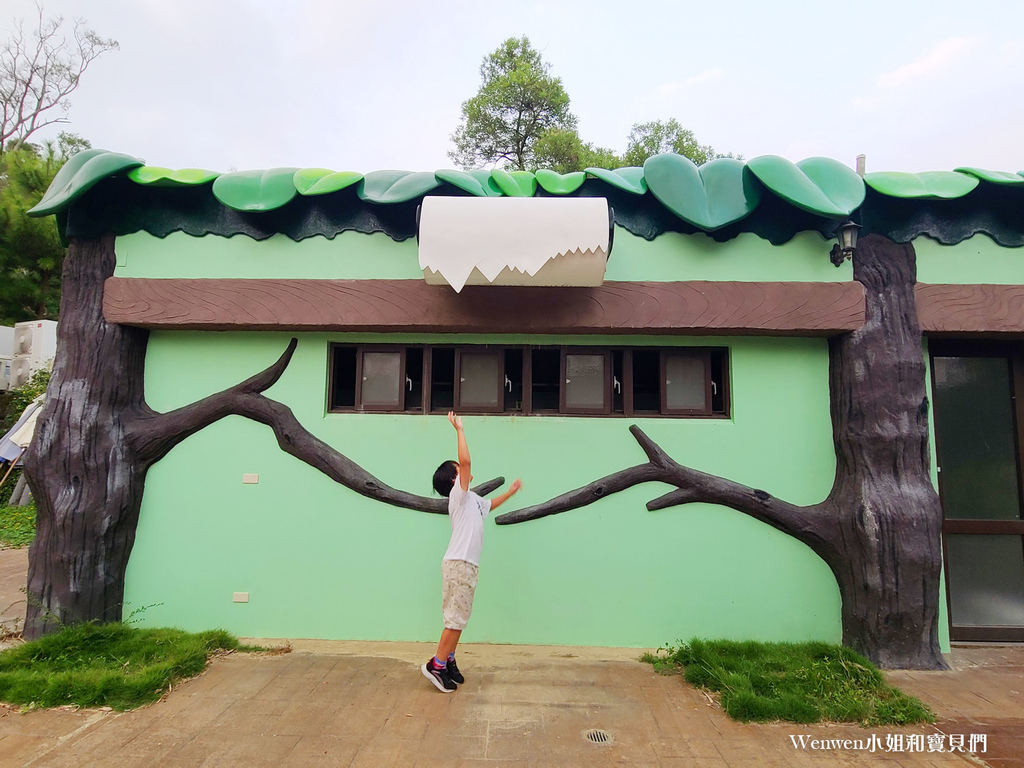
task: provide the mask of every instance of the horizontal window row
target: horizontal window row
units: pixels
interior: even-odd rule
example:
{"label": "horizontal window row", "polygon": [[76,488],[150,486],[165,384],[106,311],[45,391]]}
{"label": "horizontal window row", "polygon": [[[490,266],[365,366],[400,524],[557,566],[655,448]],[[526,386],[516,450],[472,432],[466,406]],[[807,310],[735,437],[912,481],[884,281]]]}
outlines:
{"label": "horizontal window row", "polygon": [[451,410],[471,414],[501,413],[531,415],[558,414],[649,416],[723,417],[728,415],[727,350],[718,348],[648,348],[456,346],[370,346],[331,344],[328,406],[331,412],[444,412]]}

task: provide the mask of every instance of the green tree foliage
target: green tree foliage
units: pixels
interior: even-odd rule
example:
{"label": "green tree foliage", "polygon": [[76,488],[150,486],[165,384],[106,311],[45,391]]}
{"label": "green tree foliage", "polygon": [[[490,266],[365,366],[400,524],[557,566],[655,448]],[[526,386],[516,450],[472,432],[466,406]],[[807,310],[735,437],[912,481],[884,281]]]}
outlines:
{"label": "green tree foliage", "polygon": [[623,164],[627,166],[642,166],[647,159],[654,155],[673,151],[690,159],[696,164],[701,165],[715,158],[716,153],[712,146],[699,143],[691,130],[683,128],[674,117],[666,121],[656,121],[634,124],[629,135],[627,148],[623,158]]}
{"label": "green tree foliage", "polygon": [[528,37],[509,38],[483,60],[480,70],[482,84],[476,95],[463,103],[461,124],[452,136],[455,147],[448,157],[466,169],[501,162],[510,170],[527,170],[536,167],[537,143],[544,134],[553,129],[575,131],[576,119],[569,110],[569,99],[560,79],[549,74],[550,66],[532,46]]}
{"label": "green tree foliage", "polygon": [[87,141],[72,134],[62,133],[56,145],[50,142],[41,147],[23,142],[12,144],[0,158],[0,324],[7,325],[31,319],[56,318],[60,300],[60,275],[65,249],[60,241],[54,217],[31,218],[25,213],[40,200],[59,169],[72,154],[90,145]]}
{"label": "green tree foliage", "polygon": [[699,143],[691,130],[683,128],[675,118],[633,124],[625,154],[583,141],[577,129],[577,119],[570,111],[570,101],[560,79],[550,75],[550,67],[524,36],[508,39],[484,59],[480,69],[482,84],[476,95],[462,104],[462,122],[452,137],[456,148],[447,154],[455,162],[467,169],[499,164],[510,170],[533,170],[544,168],[561,173],[580,171],[588,167],[613,169],[625,166],[642,166],[647,158],[665,152],[674,152],[687,157],[699,166],[720,155],[711,146]]}

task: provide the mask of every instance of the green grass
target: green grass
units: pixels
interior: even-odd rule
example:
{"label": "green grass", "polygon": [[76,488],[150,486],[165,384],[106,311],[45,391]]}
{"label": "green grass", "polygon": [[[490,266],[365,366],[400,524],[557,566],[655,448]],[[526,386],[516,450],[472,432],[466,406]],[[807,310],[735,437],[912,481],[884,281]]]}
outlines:
{"label": "green grass", "polygon": [[720,693],[721,705],[727,714],[738,721],[859,722],[865,725],[901,725],[935,721],[934,715],[925,704],[886,683],[878,669],[866,659],[845,647],[818,642],[800,643],[775,643],[693,640],[675,647],[667,646],[656,654],[645,654],[640,660],[654,664],[655,669],[663,673],[681,672],[691,684]]}
{"label": "green grass", "polygon": [[35,536],[35,521],[36,509],[33,503],[23,507],[0,506],[0,549],[26,546],[32,542]]}
{"label": "green grass", "polygon": [[192,634],[177,629],[144,629],[113,623],[74,625],[49,636],[0,652],[0,702],[33,707],[72,705],[87,707],[108,706],[118,710],[131,709],[157,700],[177,681],[197,675],[204,670],[211,655],[221,650],[256,650],[240,646],[236,638],[221,630]]}

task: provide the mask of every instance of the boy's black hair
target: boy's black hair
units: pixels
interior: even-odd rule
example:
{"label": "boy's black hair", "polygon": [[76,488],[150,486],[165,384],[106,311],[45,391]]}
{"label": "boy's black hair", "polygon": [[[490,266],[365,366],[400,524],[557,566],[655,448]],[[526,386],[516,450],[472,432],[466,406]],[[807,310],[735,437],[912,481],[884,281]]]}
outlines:
{"label": "boy's black hair", "polygon": [[459,463],[453,460],[449,460],[442,463],[433,474],[433,488],[439,495],[448,497],[453,488],[458,471]]}

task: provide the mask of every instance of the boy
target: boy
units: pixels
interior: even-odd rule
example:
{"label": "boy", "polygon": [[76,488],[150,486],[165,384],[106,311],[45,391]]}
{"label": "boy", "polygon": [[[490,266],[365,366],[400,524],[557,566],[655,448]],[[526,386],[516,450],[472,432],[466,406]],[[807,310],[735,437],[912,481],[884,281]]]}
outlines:
{"label": "boy", "polygon": [[444,627],[435,656],[421,667],[422,672],[441,692],[452,693],[464,679],[455,662],[455,649],[470,616],[477,579],[483,532],[483,521],[490,510],[496,509],[521,488],[521,481],[517,478],[507,491],[491,500],[485,499],[469,490],[471,479],[470,457],[460,417],[450,411],[447,417],[457,433],[458,461],[446,461],[439,466],[433,477],[433,487],[440,495],[449,497],[448,507],[452,531],[450,542],[442,562],[442,608]]}

